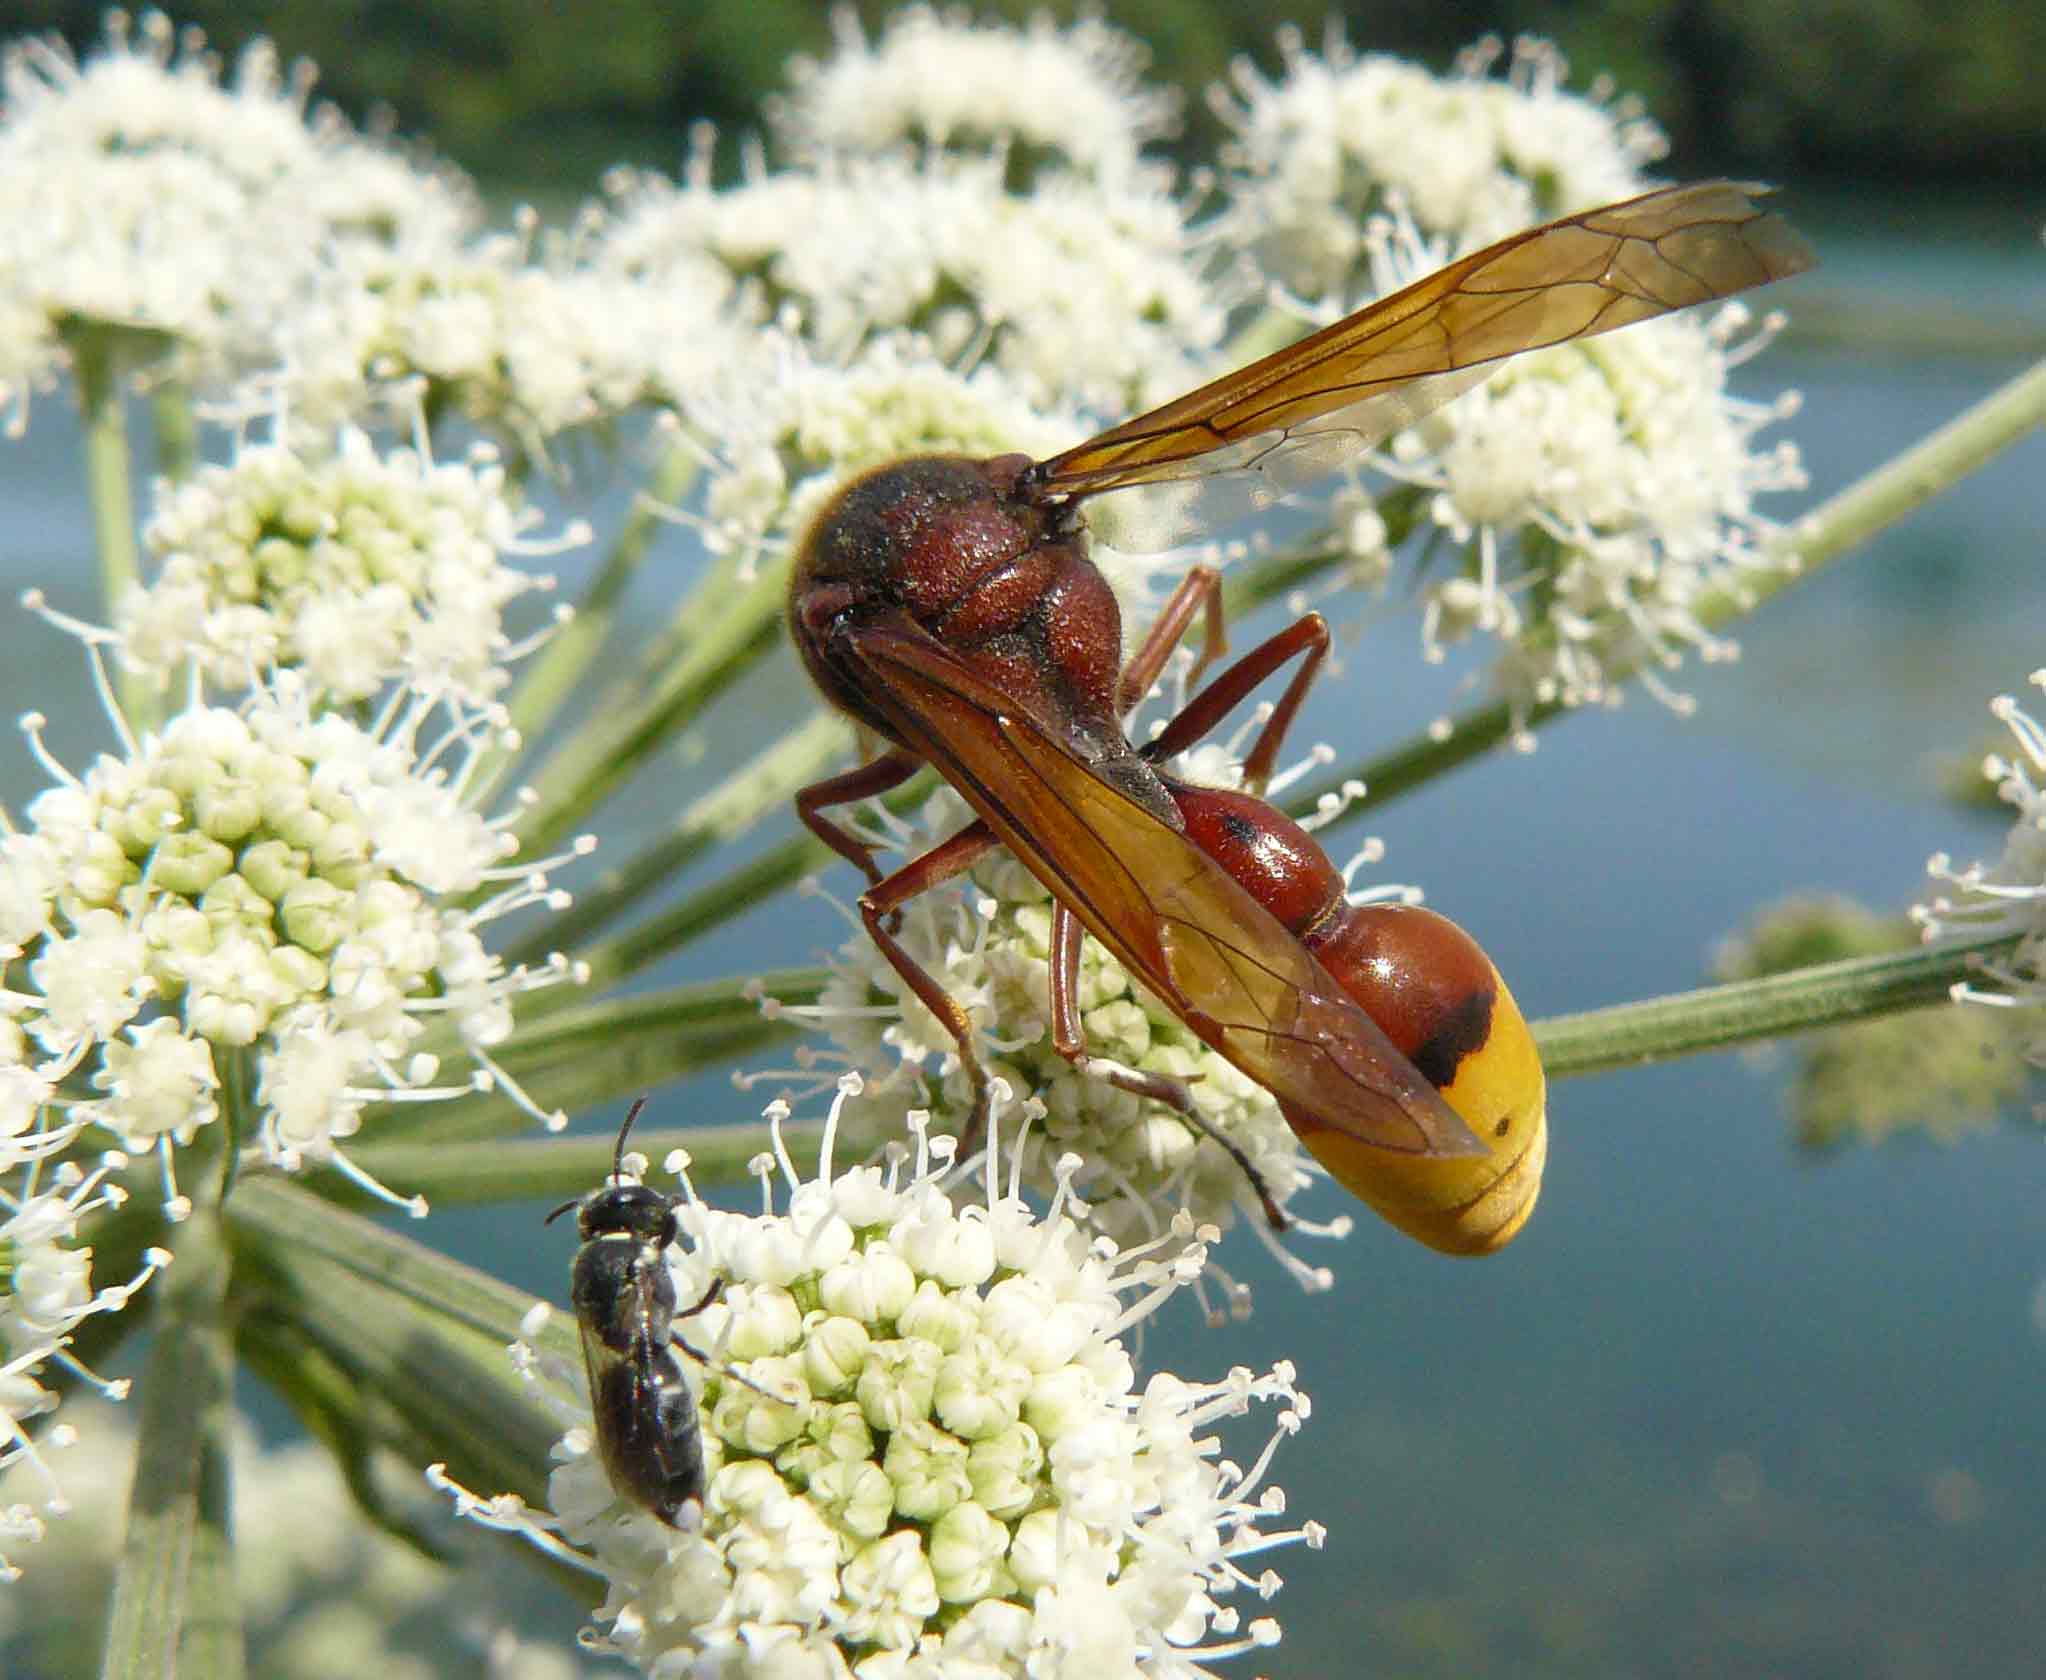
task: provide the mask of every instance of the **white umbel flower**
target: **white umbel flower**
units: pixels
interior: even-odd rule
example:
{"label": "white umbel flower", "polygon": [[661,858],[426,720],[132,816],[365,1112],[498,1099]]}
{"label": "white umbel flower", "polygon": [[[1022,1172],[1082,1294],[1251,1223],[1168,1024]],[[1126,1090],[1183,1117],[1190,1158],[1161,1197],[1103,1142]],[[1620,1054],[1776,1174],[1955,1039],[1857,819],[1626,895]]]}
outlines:
{"label": "white umbel flower", "polygon": [[423,228],[403,239],[345,253],[279,333],[279,349],[295,414],[325,423],[359,418],[374,410],[398,382],[418,382],[432,412],[459,412],[528,457],[545,460],[550,440],[567,430],[612,422],[648,396],[680,354],[676,342],[695,350],[686,365],[699,369],[731,346],[715,325],[716,298],[700,299],[681,287],[659,287],[583,259],[582,241],[541,235],[536,216],[522,211],[514,231],[479,234],[470,229]]}
{"label": "white umbel flower", "polygon": [[[1210,1661],[1277,1638],[1267,1621],[1242,1634],[1225,1600],[1245,1586],[1269,1596],[1277,1577],[1248,1575],[1239,1559],[1317,1530],[1271,1533],[1285,1501],[1264,1479],[1274,1445],[1307,1415],[1289,1367],[1197,1385],[1164,1374],[1139,1382],[1124,1335],[1201,1269],[1199,1244],[1164,1258],[1089,1238],[1066,1214],[1064,1190],[1044,1217],[994,1188],[957,1209],[944,1184],[950,1157],[920,1141],[915,1161],[834,1172],[831,1158],[839,1110],[859,1083],[848,1077],[834,1105],[817,1177],[804,1179],[782,1148],[760,1163],[768,1206],[753,1216],[711,1210],[686,1189],[676,1208],[687,1241],[667,1250],[679,1297],[696,1301],[714,1276],[727,1280],[723,1300],[688,1323],[691,1341],[711,1357],[700,1395],[708,1480],[701,1530],[683,1534],[615,1495],[582,1427],[570,1434],[551,1484],[559,1533],[592,1553],[611,1584],[599,1616],[616,1648],[650,1674],[699,1675],[1021,1676],[1206,1675]],[[1279,1431],[1249,1471],[1217,1458],[1208,1426],[1255,1400],[1280,1403]]]}
{"label": "white umbel flower", "polygon": [[1476,248],[1546,218],[1622,199],[1646,189],[1641,169],[1667,150],[1662,133],[1629,104],[1567,91],[1565,62],[1550,44],[1530,37],[1516,41],[1503,76],[1493,76],[1500,44],[1489,40],[1465,55],[1448,77],[1395,57],[1357,54],[1333,25],[1320,55],[1307,50],[1297,29],[1281,31],[1282,75],[1267,80],[1245,59],[1236,65],[1232,95],[1216,107],[1235,135],[1223,153],[1239,237],[1253,244],[1272,277],[1305,297],[1355,296],[1369,269],[1371,217],[1400,202],[1425,232],[1463,250]]}
{"label": "white umbel flower", "polygon": [[1008,190],[1000,159],[943,155],[830,156],[803,168],[754,171],[731,188],[712,186],[706,159],[695,160],[679,185],[646,174],[618,175],[612,182],[614,209],[592,259],[656,288],[702,286],[706,266],[747,313],[792,312],[822,355],[845,359],[872,335],[908,328],[929,338],[940,357],[992,361],[1042,404],[1076,403],[1110,416],[1164,400],[1195,383],[1224,326],[1231,291],[1215,283],[1212,259],[1187,228],[1186,209],[1158,170],[1102,181],[1070,173],[1047,174],[1025,195]]}
{"label": "white umbel flower", "polygon": [[[1943,890],[1912,912],[1928,940],[2020,935],[2016,951],[1981,978],[1955,987],[1955,999],[2001,1007],[2046,1008],[2046,727],[2010,695],[1993,700],[1990,710],[2010,729],[2018,749],[2012,757],[1994,753],[1984,760],[1983,771],[2015,815],[2000,858],[1957,868],[1947,853],[1930,858],[1927,871]],[[2046,1064],[2046,1027],[2033,1036],[2028,1055],[2033,1062]],[[2046,667],[2030,673],[2031,684],[2046,692]]]}
{"label": "white umbel flower", "polygon": [[[232,708],[193,704],[152,733],[74,775],[49,756],[31,717],[31,745],[58,783],[32,802],[11,847],[33,892],[18,892],[18,930],[41,904],[42,924],[24,944],[28,986],[9,994],[16,1067],[8,1084],[10,1148],[32,1152],[86,1119],[163,1158],[219,1117],[217,1095],[226,1062],[244,1057],[255,1096],[255,1140],[278,1165],[347,1160],[338,1150],[368,1102],[455,1094],[500,1079],[488,1050],[505,1036],[508,994],[566,976],[566,964],[509,972],[483,951],[474,929],[508,909],[546,898],[548,862],[512,867],[506,826],[469,807],[463,761],[498,737],[487,718],[450,708],[435,736],[436,700],[399,688],[372,728],[317,709],[305,682],[284,673]],[[435,1060],[413,1050],[428,1020],[445,1023],[478,1072],[449,1091],[434,1088]],[[90,1098],[58,1094],[73,1072],[103,1094]],[[506,887],[471,910],[462,902],[492,882]]]}
{"label": "white umbel flower", "polygon": [[332,703],[360,703],[396,680],[473,705],[493,698],[506,685],[512,645],[502,611],[516,596],[551,582],[506,563],[506,558],[547,549],[527,534],[539,515],[513,504],[502,469],[485,451],[468,462],[439,464],[416,450],[379,451],[366,434],[344,427],[330,453],[278,443],[242,445],[231,465],[202,467],[186,484],[167,488],[143,534],[156,568],[148,584],[134,587],[116,611],[123,662],[164,690],[191,660],[216,687],[241,690],[276,668],[295,669]]}
{"label": "white umbel flower", "polygon": [[680,410],[708,468],[701,514],[691,514],[712,553],[738,555],[750,568],[786,556],[828,497],[853,473],[908,454],[948,451],[983,457],[1010,451],[1047,454],[1085,429],[1076,419],[1049,417],[1000,369],[984,364],[968,374],[943,364],[924,341],[906,334],[878,335],[842,364],[813,353],[803,342],[769,330],[757,336],[757,353],[696,386]]}
{"label": "white umbel flower", "polygon": [[341,251],[399,236],[414,227],[458,225],[472,214],[467,188],[448,172],[426,170],[350,131],[331,111],[308,112],[309,74],[282,72],[273,46],[259,39],[242,52],[230,83],[196,31],[182,33],[153,10],[134,23],[116,11],[100,49],[81,62],[56,40],[18,41],[0,62],[0,384],[16,397],[53,375],[61,337],[92,329],[148,336],[147,360],[165,355],[184,378],[218,381],[273,361],[276,330]]}
{"label": "white umbel flower", "polygon": [[1177,131],[1177,91],[1148,86],[1141,79],[1150,54],[1140,41],[1091,17],[1062,28],[1041,14],[1026,29],[973,23],[962,14],[916,3],[893,13],[878,40],[869,43],[850,5],[834,11],[837,51],[821,63],[797,57],[789,66],[792,93],[770,104],[770,117],[780,142],[799,158],[835,152],[879,152],[907,143],[946,149],[998,147],[1025,164],[1045,155],[1079,171],[1109,177],[1134,168],[1144,147]]}
{"label": "white umbel flower", "polygon": [[[1654,694],[1682,710],[1691,703],[1665,683],[1685,655],[1729,659],[1737,648],[1709,627],[1706,604],[1781,572],[1757,498],[1805,482],[1793,446],[1758,447],[1757,433],[1796,411],[1794,396],[1758,404],[1729,394],[1729,372],[1761,349],[1781,323],[1773,318],[1751,335],[1747,306],[1732,302],[1713,313],[1673,316],[1515,359],[1482,386],[1390,440],[1367,463],[1396,487],[1367,517],[1356,488],[1338,494],[1333,521],[1360,581],[1377,588],[1390,574],[1385,508],[1437,540],[1432,564],[1421,579],[1426,657],[1482,635],[1499,647],[1490,680],[1521,719],[1536,705],[1616,703],[1621,679],[1639,674]],[[1638,195],[1651,185],[1640,169],[1664,149],[1660,134],[1626,105],[1567,92],[1561,56],[1541,41],[1519,41],[1502,77],[1492,75],[1499,44],[1485,43],[1446,78],[1392,59],[1357,55],[1335,34],[1320,57],[1287,34],[1283,77],[1270,82],[1244,67],[1225,115],[1235,128],[1228,220],[1276,280],[1323,322],[1429,275],[1452,259],[1541,220]]]}
{"label": "white umbel flower", "polygon": [[[1056,1053],[1050,1038],[1050,894],[1020,865],[1004,855],[975,869],[972,902],[945,891],[924,895],[905,907],[896,938],[981,1025],[1000,1023],[990,1070],[1033,1096],[1043,1112],[1017,1147],[1027,1184],[1043,1193],[1064,1181],[1086,1198],[1089,1226],[1128,1246],[1159,1237],[1182,1210],[1198,1225],[1228,1229],[1242,1209],[1261,1232],[1264,1224],[1251,1183],[1219,1143],[1161,1102],[1131,1094]],[[1186,1081],[1195,1110],[1207,1127],[1243,1151],[1278,1204],[1308,1233],[1289,1203],[1319,1175],[1266,1090],[1212,1050],[1133,979],[1097,941],[1083,940],[1076,990],[1088,1057],[1140,1073]],[[948,1030],[911,994],[861,930],[840,947],[816,1002],[786,1011],[827,1033],[843,1059],[878,1076],[899,1062],[909,1069],[943,1070],[939,1091],[945,1124],[962,1125],[973,1099]],[[911,824],[895,825],[890,842],[912,857],[964,826],[969,817],[957,797],[943,793]],[[881,1077],[860,1101],[862,1127],[887,1125],[922,1097],[919,1081]],[[1328,1278],[1272,1242],[1274,1251],[1305,1288],[1327,1287]]]}
{"label": "white umbel flower", "polygon": [[[120,1310],[171,1257],[163,1249],[146,1249],[140,1271],[125,1283],[92,1287],[93,1250],[79,1240],[80,1227],[92,1213],[119,1205],[125,1196],[108,1175],[126,1162],[117,1152],[103,1158],[92,1171],[66,1160],[42,1178],[36,1165],[0,1190],[0,1475],[20,1467],[6,1482],[10,1496],[22,1490],[29,1474],[40,1484],[38,1499],[0,1506],[0,1544],[40,1542],[45,1532],[43,1515],[64,1515],[71,1507],[52,1466],[51,1453],[77,1439],[72,1425],[41,1423],[33,1436],[26,1425],[58,1408],[59,1392],[37,1380],[55,1362],[112,1399],[126,1394],[126,1381],[104,1382],[64,1351],[72,1331],[90,1315]],[[20,1570],[0,1550],[0,1580],[14,1580]]]}

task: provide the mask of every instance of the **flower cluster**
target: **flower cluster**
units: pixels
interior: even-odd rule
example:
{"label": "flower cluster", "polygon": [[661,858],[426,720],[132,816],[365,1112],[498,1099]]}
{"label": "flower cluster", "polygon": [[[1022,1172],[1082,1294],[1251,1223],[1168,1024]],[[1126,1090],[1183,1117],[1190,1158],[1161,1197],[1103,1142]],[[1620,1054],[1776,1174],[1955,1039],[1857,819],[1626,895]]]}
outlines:
{"label": "flower cluster", "polygon": [[[995,1185],[958,1206],[946,1186],[950,1155],[919,1136],[915,1162],[833,1171],[830,1128],[816,1177],[804,1179],[780,1144],[758,1169],[782,1180],[786,1212],[717,1212],[687,1192],[676,1209],[687,1243],[667,1250],[679,1299],[697,1300],[712,1277],[726,1280],[722,1298],[688,1325],[707,1363],[700,1395],[708,1482],[700,1530],[674,1530],[615,1494],[580,1425],[551,1481],[554,1528],[593,1554],[610,1585],[600,1616],[619,1651],[647,1671],[933,1677],[969,1664],[986,1673],[1203,1675],[1210,1660],[1275,1639],[1270,1623],[1240,1624],[1225,1598],[1244,1587],[1270,1597],[1278,1578],[1246,1573],[1240,1560],[1288,1539],[1320,1537],[1261,1529],[1284,1505],[1262,1479],[1276,1443],[1308,1414],[1287,1367],[1198,1384],[1160,1374],[1140,1384],[1123,1337],[1201,1269],[1202,1248],[1174,1245],[1170,1258],[1088,1237],[1070,1216],[1072,1159],[1044,1215]],[[1278,1432],[1248,1471],[1216,1457],[1209,1426],[1255,1400],[1283,1404]],[[832,1129],[858,1080],[848,1077],[832,1110]]]}
{"label": "flower cluster", "polygon": [[[1992,755],[1984,761],[1983,772],[2015,814],[2001,857],[1992,863],[1978,862],[1959,869],[1944,852],[1928,860],[1928,873],[1944,890],[1912,912],[1927,940],[2016,934],[2019,942],[2008,959],[1985,971],[1982,983],[1956,988],[1956,999],[2007,1008],[2046,1005],[2046,728],[2012,696],[1999,696],[1990,710],[2010,729],[2017,746],[2016,756]],[[2033,1034],[2028,1055],[2035,1062],[2046,1061],[2046,1030]],[[2032,673],[2031,684],[2046,691],[2046,668]]]}
{"label": "flower cluster", "polygon": [[[874,336],[910,329],[929,342],[926,355],[957,364],[992,364],[1038,406],[1076,402],[1109,416],[1164,400],[1195,382],[1221,336],[1231,296],[1189,231],[1184,208],[1158,170],[1108,185],[1077,173],[1049,173],[1026,195],[1009,191],[1001,161],[978,156],[830,153],[805,166],[769,171],[756,159],[748,178],[729,188],[709,185],[708,153],[678,183],[641,173],[613,177],[611,214],[591,261],[655,287],[705,285],[706,266],[747,315],[793,314],[819,353],[844,362]],[[686,410],[690,386],[670,386]]]}
{"label": "flower cluster", "polygon": [[1096,177],[1118,176],[1143,167],[1144,148],[1178,130],[1178,95],[1142,80],[1149,54],[1139,41],[1091,18],[1061,29],[1041,15],[1023,31],[980,25],[920,2],[892,14],[878,41],[869,43],[849,6],[834,14],[838,50],[824,63],[798,57],[788,67],[792,91],[769,105],[774,127],[792,156],[810,158],[835,152],[880,152],[906,142],[939,150],[1017,152]]}
{"label": "flower cluster", "polygon": [[[1708,317],[1674,316],[1520,358],[1452,406],[1393,436],[1367,463],[1406,492],[1396,504],[1357,485],[1336,497],[1333,525],[1359,581],[1376,585],[1391,573],[1394,547],[1417,523],[1460,557],[1423,575],[1427,657],[1481,633],[1502,645],[1491,681],[1523,717],[1534,704],[1617,703],[1619,679],[1641,674],[1671,704],[1689,704],[1660,680],[1688,651],[1723,659],[1735,650],[1711,628],[1712,601],[1782,567],[1765,547],[1774,527],[1756,511],[1756,497],[1804,483],[1794,447],[1756,448],[1756,433],[1795,411],[1794,400],[1748,403],[1728,394],[1729,372],[1760,349],[1775,328],[1743,337],[1748,310],[1736,302]],[[1498,77],[1496,42],[1471,53],[1447,79],[1390,58],[1357,55],[1334,33],[1320,57],[1287,35],[1283,77],[1271,82],[1245,66],[1223,113],[1237,134],[1228,156],[1234,232],[1315,319],[1327,320],[1430,274],[1448,260],[1541,220],[1633,196],[1651,186],[1640,170],[1665,149],[1661,134],[1629,106],[1567,92],[1563,61],[1546,43],[1521,41]]]}
{"label": "flower cluster", "polygon": [[430,410],[454,412],[497,432],[524,457],[546,459],[549,440],[562,432],[611,422],[656,392],[675,389],[670,362],[687,353],[684,369],[705,366],[728,349],[716,325],[719,300],[679,284],[655,286],[590,259],[575,240],[540,239],[529,215],[510,234],[434,226],[385,245],[349,253],[280,331],[278,344],[295,410],[309,420],[334,423],[372,412],[409,381],[422,384]]}
{"label": "flower cluster", "polygon": [[[89,1122],[162,1157],[216,1120],[222,1058],[246,1056],[255,1081],[262,1147],[279,1164],[333,1160],[369,1102],[429,1093],[438,1061],[414,1051],[430,1017],[492,1078],[489,1048],[509,1034],[511,994],[566,971],[509,972],[484,949],[477,929],[495,915],[545,897],[547,864],[506,865],[516,843],[463,799],[460,758],[495,744],[481,721],[456,712],[445,739],[430,735],[435,705],[421,696],[391,707],[373,730],[314,708],[303,682],[281,674],[235,707],[192,705],[155,733],[73,775],[35,746],[57,783],[28,806],[26,827],[6,837],[4,933],[30,984],[10,997],[9,1128],[17,1136]],[[472,911],[461,900],[499,882],[505,889]],[[71,1096],[71,1075],[84,1074],[100,1096]]]}
{"label": "flower cluster", "polygon": [[58,371],[65,350],[93,330],[129,336],[144,363],[167,357],[170,371],[192,382],[218,381],[272,366],[282,326],[348,254],[473,219],[470,191],[453,173],[423,169],[350,130],[333,111],[307,112],[310,79],[282,73],[271,45],[258,40],[240,57],[231,86],[195,31],[183,38],[161,13],[145,13],[137,26],[116,12],[101,50],[82,65],[58,42],[19,41],[0,63],[6,115],[0,134],[0,390],[19,400]]}
{"label": "flower cluster", "polygon": [[[1305,1220],[1289,1203],[1322,1173],[1302,1149],[1270,1093],[1205,1044],[1094,940],[1083,941],[1076,986],[1088,1066],[1075,1065],[1054,1050],[1049,1023],[1052,901],[1046,889],[1014,860],[1002,855],[974,869],[970,894],[929,893],[906,906],[895,937],[992,1038],[989,1072],[1034,1097],[1033,1126],[1014,1149],[1026,1185],[1041,1193],[1064,1181],[1086,1197],[1089,1226],[1125,1246],[1167,1239],[1175,1210],[1190,1213],[1197,1225],[1229,1229],[1241,1210],[1270,1252],[1304,1289],[1326,1289],[1332,1278],[1272,1239],[1245,1168],[1223,1146],[1238,1149],[1299,1234],[1341,1236],[1352,1227],[1346,1216],[1324,1225]],[[781,1011],[829,1034],[835,1056],[870,1076],[857,1105],[862,1131],[899,1125],[905,1113],[932,1100],[917,1071],[940,1065],[937,1112],[952,1126],[963,1123],[973,1097],[949,1032],[912,994],[861,931],[836,951],[826,983],[813,1003]],[[964,827],[967,817],[957,796],[941,793],[911,821],[888,824],[889,845],[912,857]],[[1184,1082],[1194,1118],[1109,1082],[1109,1066]],[[1201,752],[1201,780],[1208,785],[1238,785],[1241,765],[1214,748]]]}
{"label": "flower cluster", "polygon": [[123,661],[162,688],[191,660],[220,688],[247,688],[275,669],[298,669],[317,692],[343,704],[367,700],[394,680],[475,705],[503,689],[513,648],[500,614],[511,598],[550,582],[504,564],[503,554],[539,552],[523,535],[539,516],[509,501],[502,471],[487,458],[443,466],[414,451],[379,452],[367,434],[345,427],[333,452],[316,453],[280,443],[243,447],[231,465],[206,468],[164,494],[142,536],[155,573],[116,609]]}
{"label": "flower cluster", "polygon": [[1552,46],[1535,38],[1517,41],[1498,76],[1499,42],[1489,41],[1463,56],[1447,78],[1391,56],[1357,53],[1333,25],[1320,55],[1308,50],[1297,30],[1281,31],[1283,72],[1276,80],[1239,61],[1230,95],[1217,108],[1234,133],[1224,155],[1235,213],[1271,275],[1304,297],[1340,294],[1371,282],[1375,217],[1398,203],[1420,229],[1461,249],[1475,248],[1550,217],[1625,198],[1645,189],[1641,170],[1666,152],[1666,139],[1633,105],[1567,91],[1567,66]]}

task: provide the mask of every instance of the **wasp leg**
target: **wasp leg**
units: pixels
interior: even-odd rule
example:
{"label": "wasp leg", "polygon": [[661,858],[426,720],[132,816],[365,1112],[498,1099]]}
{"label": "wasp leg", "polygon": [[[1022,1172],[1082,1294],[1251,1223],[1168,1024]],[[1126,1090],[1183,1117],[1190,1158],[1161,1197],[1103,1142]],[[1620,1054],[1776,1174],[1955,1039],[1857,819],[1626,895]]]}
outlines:
{"label": "wasp leg", "polygon": [[1112,1060],[1088,1055],[1078,1009],[1077,990],[1078,963],[1084,931],[1079,921],[1063,904],[1054,904],[1051,938],[1050,978],[1053,1047],[1077,1068],[1119,1089],[1163,1103],[1225,1151],[1243,1173],[1273,1231],[1283,1232],[1291,1227],[1264,1178],[1244,1151],[1194,1109],[1189,1082],[1169,1075],[1143,1072]]}
{"label": "wasp leg", "polygon": [[1241,657],[1188,703],[1159,735],[1139,750],[1151,763],[1185,750],[1207,734],[1264,680],[1290,660],[1299,656],[1302,661],[1246,758],[1243,772],[1248,791],[1260,792],[1270,776],[1273,763],[1311,685],[1330,649],[1330,636],[1325,619],[1312,612]]}
{"label": "wasp leg", "polygon": [[978,821],[875,884],[858,902],[862,920],[880,952],[901,979],[951,1035],[974,1093],[972,1108],[960,1136],[961,1158],[971,1153],[984,1137],[991,1104],[990,1080],[975,1044],[976,1032],[966,1011],[907,951],[894,936],[902,905],[959,875],[1000,844],[984,823]]}
{"label": "wasp leg", "polygon": [[921,767],[921,761],[906,752],[892,751],[854,769],[807,786],[798,792],[795,799],[798,816],[817,838],[863,872],[872,886],[883,879],[871,848],[843,826],[822,816],[824,810],[874,797],[901,785]]}
{"label": "wasp leg", "polygon": [[1123,669],[1117,688],[1117,712],[1125,714],[1142,700],[1159,677],[1170,654],[1184,636],[1197,613],[1205,615],[1203,648],[1188,677],[1189,686],[1227,651],[1220,573],[1212,567],[1198,566],[1191,569],[1169,597],[1139,648]]}

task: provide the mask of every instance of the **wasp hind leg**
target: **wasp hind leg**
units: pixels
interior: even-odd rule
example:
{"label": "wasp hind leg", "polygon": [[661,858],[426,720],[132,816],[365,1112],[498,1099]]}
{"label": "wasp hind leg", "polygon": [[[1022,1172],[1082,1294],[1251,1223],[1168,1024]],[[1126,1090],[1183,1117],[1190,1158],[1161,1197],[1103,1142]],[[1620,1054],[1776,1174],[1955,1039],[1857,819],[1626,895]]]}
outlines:
{"label": "wasp hind leg", "polygon": [[1054,906],[1049,959],[1053,1047],[1078,1069],[1126,1092],[1162,1103],[1226,1152],[1243,1174],[1273,1231],[1285,1232],[1291,1223],[1278,1205],[1266,1179],[1241,1148],[1194,1109],[1189,1081],[1163,1074],[1148,1073],[1087,1052],[1078,1006],[1077,987],[1083,925],[1062,903]]}

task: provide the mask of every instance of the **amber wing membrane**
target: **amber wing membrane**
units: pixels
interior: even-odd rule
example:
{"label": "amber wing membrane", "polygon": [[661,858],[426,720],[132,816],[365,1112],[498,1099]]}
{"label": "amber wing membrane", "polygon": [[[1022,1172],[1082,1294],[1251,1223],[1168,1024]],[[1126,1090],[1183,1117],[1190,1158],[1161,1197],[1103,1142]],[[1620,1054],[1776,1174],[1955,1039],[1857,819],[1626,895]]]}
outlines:
{"label": "amber wing membrane", "polygon": [[864,627],[851,636],[877,697],[913,748],[930,760],[1017,856],[1122,963],[1208,1043],[1251,1077],[1336,1128],[1392,1152],[1431,1156],[1482,1154],[1485,1148],[1433,1087],[1295,937],[1191,841],[1094,774],[1083,761],[962,666],[944,647],[906,620],[894,627]]}
{"label": "amber wing membrane", "polygon": [[1075,496],[1241,468],[1283,469],[1285,483],[1299,483],[1417,419],[1483,379],[1500,359],[1621,327],[1799,273],[1816,260],[1808,245],[1783,218],[1756,205],[1760,185],[1718,181],[1673,187],[1547,223],[1481,250],[1311,336],[1040,464],[1044,489]]}

